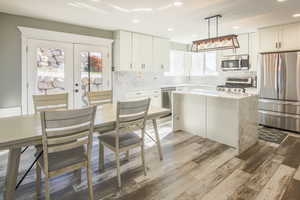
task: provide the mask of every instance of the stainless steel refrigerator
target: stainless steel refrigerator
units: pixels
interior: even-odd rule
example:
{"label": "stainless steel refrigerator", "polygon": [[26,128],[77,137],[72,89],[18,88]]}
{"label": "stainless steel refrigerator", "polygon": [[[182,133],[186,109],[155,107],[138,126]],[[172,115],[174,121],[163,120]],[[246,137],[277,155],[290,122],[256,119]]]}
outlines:
{"label": "stainless steel refrigerator", "polygon": [[259,74],[260,78],[259,82],[260,88],[259,111],[259,123],[263,125],[283,129],[300,132],[300,51],[296,52],[270,53],[262,54],[260,58],[260,70]]}

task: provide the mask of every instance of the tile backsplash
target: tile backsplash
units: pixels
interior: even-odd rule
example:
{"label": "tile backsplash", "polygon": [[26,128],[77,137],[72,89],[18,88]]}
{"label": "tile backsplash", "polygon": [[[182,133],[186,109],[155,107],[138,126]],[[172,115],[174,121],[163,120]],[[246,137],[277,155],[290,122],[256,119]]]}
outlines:
{"label": "tile backsplash", "polygon": [[217,75],[212,76],[194,77],[184,77],[166,76],[162,73],[146,72],[113,72],[113,87],[114,91],[119,98],[123,98],[126,93],[134,91],[145,90],[152,90],[159,89],[163,86],[170,86],[178,84],[190,84],[209,85],[214,87],[218,85],[224,84],[227,77],[237,77],[254,76],[257,74],[250,72],[243,72],[223,73],[221,72]]}

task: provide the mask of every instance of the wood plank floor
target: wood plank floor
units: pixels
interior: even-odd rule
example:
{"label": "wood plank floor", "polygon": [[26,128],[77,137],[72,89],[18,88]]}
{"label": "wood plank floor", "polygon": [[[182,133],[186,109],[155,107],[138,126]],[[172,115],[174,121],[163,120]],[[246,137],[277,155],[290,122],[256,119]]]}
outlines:
{"label": "wood plank floor", "polygon": [[[160,124],[160,131],[162,138],[164,160],[160,162],[156,147],[151,140],[147,140],[146,158],[148,171],[148,175],[145,177],[142,170],[139,149],[130,153],[130,161],[122,161],[122,175],[123,187],[121,191],[116,190],[117,185],[114,155],[107,149],[105,155],[105,172],[101,173],[97,170],[98,145],[96,141],[93,156],[94,177],[93,175],[95,199],[100,200],[106,200],[110,199],[121,200],[220,200],[224,199],[233,200],[300,200],[300,138],[290,135],[281,145],[276,145],[262,141],[239,156],[235,156],[235,149],[191,134],[180,132],[172,133],[169,123]],[[83,169],[82,174],[83,180],[79,185],[72,173],[51,180],[51,199],[80,200],[88,199],[85,173]],[[35,199],[35,175],[33,170],[22,185],[17,191],[17,200]],[[6,154],[0,156],[0,200],[3,196],[4,176],[6,172]],[[32,160],[33,148],[22,155],[20,174],[21,176]],[[148,127],[149,134],[153,134],[153,127]]]}

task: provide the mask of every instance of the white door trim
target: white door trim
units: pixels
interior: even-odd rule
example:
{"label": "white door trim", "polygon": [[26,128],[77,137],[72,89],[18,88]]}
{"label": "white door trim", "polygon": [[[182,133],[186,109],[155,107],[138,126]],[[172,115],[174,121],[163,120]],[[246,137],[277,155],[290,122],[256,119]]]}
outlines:
{"label": "white door trim", "polygon": [[109,67],[112,68],[112,46],[113,40],[104,38],[89,36],[82,35],[69,33],[59,32],[32,28],[20,26],[16,27],[21,31],[21,45],[22,53],[21,57],[22,79],[21,83],[22,93],[22,100],[21,109],[23,115],[28,114],[28,93],[27,89],[28,79],[28,61],[27,57],[28,45],[28,39],[46,40],[50,41],[61,42],[76,44],[82,44],[100,46],[106,46],[109,50]]}

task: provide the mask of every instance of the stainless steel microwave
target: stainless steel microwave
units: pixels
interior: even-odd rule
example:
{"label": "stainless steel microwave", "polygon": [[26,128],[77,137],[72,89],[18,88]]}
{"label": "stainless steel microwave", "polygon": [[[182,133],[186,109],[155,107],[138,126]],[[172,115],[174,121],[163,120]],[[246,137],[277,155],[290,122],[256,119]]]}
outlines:
{"label": "stainless steel microwave", "polygon": [[244,70],[249,70],[250,66],[249,61],[249,55],[236,55],[232,56],[227,56],[222,58],[221,63],[221,68],[223,71],[227,71]]}

